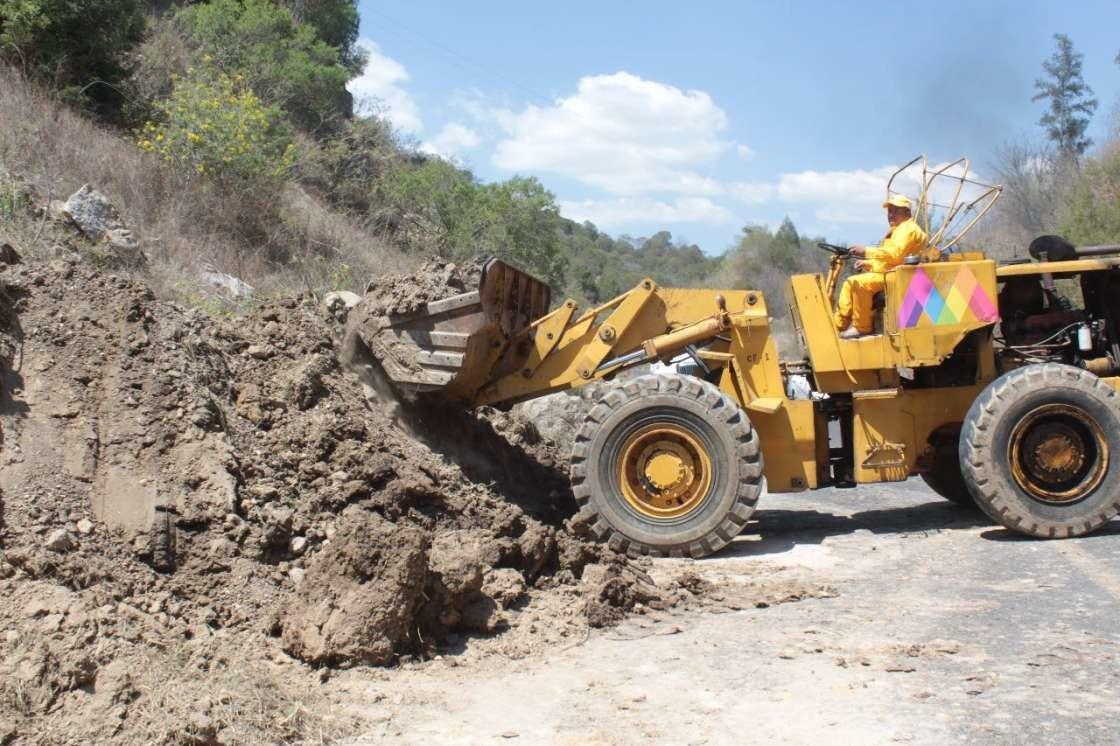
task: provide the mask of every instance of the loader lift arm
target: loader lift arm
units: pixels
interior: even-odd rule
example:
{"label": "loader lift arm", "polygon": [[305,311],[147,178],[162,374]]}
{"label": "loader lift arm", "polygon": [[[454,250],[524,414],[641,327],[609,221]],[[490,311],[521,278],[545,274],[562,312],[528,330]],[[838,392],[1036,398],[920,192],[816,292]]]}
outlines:
{"label": "loader lift arm", "polygon": [[672,318],[665,294],[651,279],[645,279],[632,289],[554,330],[576,304],[569,300],[556,311],[521,332],[523,338],[510,341],[514,347],[529,340],[532,344],[528,358],[521,370],[496,379],[481,389],[473,401],[478,404],[512,403],[606,378],[624,368],[643,363],[671,358],[689,346],[708,342],[730,327],[730,316],[722,299],[708,316],[685,322]]}
{"label": "loader lift arm", "polygon": [[694,345],[706,345],[735,325],[767,323],[765,304],[758,292],[663,288],[647,277],[628,291],[576,317],[577,305],[571,299],[535,319],[529,315],[541,307],[540,298],[548,298],[543,283],[498,260],[487,261],[478,290],[427,304],[419,313],[397,318],[375,318],[362,314],[355,315],[356,332],[380,360],[393,383],[403,390],[424,391],[467,406],[510,404],[603,379],[629,366],[669,358]]}

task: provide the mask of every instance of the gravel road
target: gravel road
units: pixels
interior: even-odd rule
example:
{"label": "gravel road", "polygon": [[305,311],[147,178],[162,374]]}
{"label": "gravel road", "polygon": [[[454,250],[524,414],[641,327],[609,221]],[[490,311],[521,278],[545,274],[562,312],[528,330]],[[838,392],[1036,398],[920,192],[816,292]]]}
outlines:
{"label": "gravel road", "polygon": [[381,680],[350,680],[340,688],[345,705],[375,720],[358,742],[593,744],[667,743],[712,744],[756,742],[807,743],[1113,743],[1119,739],[1120,652],[1120,524],[1083,539],[1047,542],[1021,539],[937,498],[918,480],[900,484],[764,498],[753,528],[720,555],[700,561],[657,560],[653,574],[673,575],[690,568],[735,598],[738,590],[761,581],[825,583],[836,595],[739,610],[676,612],[635,617],[614,629],[591,632],[585,641],[521,659],[446,660],[399,671]]}

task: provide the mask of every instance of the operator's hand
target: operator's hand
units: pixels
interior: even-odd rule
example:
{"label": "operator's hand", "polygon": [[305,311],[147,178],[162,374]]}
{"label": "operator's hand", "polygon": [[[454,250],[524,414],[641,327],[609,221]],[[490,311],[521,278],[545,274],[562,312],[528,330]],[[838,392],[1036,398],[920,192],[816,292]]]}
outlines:
{"label": "operator's hand", "polygon": [[849,255],[859,258],[865,257],[866,251],[866,247],[862,245],[853,245],[848,247]]}
{"label": "operator's hand", "polygon": [[860,260],[855,263],[854,268],[857,272],[864,272],[870,270],[870,263],[864,260]]}

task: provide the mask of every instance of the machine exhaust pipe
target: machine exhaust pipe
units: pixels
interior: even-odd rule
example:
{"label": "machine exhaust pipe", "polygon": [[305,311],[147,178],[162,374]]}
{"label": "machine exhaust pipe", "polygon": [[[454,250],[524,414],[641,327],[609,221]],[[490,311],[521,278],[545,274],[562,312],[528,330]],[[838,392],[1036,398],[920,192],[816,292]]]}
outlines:
{"label": "machine exhaust pipe", "polygon": [[1120,254],[1120,244],[1106,244],[1077,247],[1063,237],[1054,235],[1044,235],[1034,239],[1029,246],[1028,251],[1033,258],[1039,261],[1062,261],[1090,257],[1115,255]]}

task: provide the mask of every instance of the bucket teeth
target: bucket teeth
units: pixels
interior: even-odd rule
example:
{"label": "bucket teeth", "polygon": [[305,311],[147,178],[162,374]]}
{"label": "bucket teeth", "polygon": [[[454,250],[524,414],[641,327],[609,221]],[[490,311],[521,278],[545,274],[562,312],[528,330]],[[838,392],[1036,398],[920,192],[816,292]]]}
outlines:
{"label": "bucket teeth", "polygon": [[484,264],[478,289],[429,302],[418,312],[400,316],[379,316],[370,310],[356,315],[359,320],[358,334],[381,364],[389,378],[405,392],[436,391],[449,398],[468,399],[488,381],[520,367],[518,346],[509,344],[511,339],[548,311],[551,292],[545,283],[499,260],[491,259]]}

